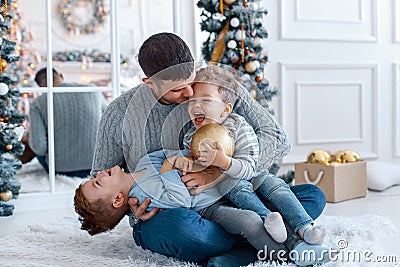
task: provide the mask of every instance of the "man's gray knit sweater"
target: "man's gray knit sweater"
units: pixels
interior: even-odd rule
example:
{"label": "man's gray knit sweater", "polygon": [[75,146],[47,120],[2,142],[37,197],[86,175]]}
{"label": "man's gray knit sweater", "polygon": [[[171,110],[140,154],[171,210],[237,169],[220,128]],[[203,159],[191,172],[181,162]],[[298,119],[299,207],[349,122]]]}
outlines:
{"label": "man's gray knit sweater", "polygon": [[[102,113],[106,107],[106,102],[103,96],[100,92],[75,92],[71,93],[54,93],[54,136],[55,168],[57,172],[67,172],[83,170],[90,170],[93,158],[93,154],[97,129]],[[45,156],[48,163],[48,144],[47,129],[48,125],[47,108],[47,94],[43,94],[32,101],[29,116],[30,129],[29,142],[30,147],[37,155]],[[59,87],[83,86],[77,84],[61,83]]]}
{"label": "man's gray knit sweater", "polygon": [[[115,165],[129,167],[127,171],[133,171],[141,157],[151,152],[162,149],[182,149],[183,134],[190,128],[190,121],[186,105],[163,105],[159,103],[153,94],[152,89],[142,84],[125,93],[113,101],[107,108],[102,117],[97,135],[94,157],[91,174],[95,175],[98,171],[113,167]],[[253,127],[258,138],[260,150],[259,164],[267,171],[272,163],[280,159],[289,152],[290,146],[286,134],[268,111],[255,101],[245,89],[242,87],[234,107],[234,111],[245,118],[248,123]],[[185,122],[189,122],[184,128]]]}

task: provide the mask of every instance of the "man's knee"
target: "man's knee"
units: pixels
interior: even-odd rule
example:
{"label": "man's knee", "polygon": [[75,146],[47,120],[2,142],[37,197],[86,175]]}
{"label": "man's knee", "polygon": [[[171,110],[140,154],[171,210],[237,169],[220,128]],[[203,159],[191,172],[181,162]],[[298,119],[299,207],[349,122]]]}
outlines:
{"label": "man's knee", "polygon": [[303,184],[289,187],[299,200],[305,209],[312,219],[315,219],[320,216],[324,209],[326,205],[326,197],[322,190],[316,186],[311,184]]}
{"label": "man's knee", "polygon": [[321,214],[323,211],[326,205],[326,197],[323,191],[318,187],[314,185],[308,184],[307,183],[308,191],[309,189],[311,195],[314,196],[311,200],[313,201],[315,209],[315,213]]}

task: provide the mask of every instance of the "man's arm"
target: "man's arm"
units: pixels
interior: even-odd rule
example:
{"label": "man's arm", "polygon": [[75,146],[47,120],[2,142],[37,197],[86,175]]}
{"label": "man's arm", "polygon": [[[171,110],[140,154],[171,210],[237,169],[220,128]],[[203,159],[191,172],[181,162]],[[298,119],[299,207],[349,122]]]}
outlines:
{"label": "man's arm", "polygon": [[251,125],[258,138],[260,154],[259,157],[259,164],[261,168],[268,171],[272,164],[273,163],[279,160],[284,156],[288,154],[290,150],[290,144],[287,136],[285,132],[279,124],[275,120],[271,113],[261,106],[258,102],[254,100],[245,88],[240,84],[240,90],[238,95],[238,99],[235,104],[234,112],[244,117],[247,122]]}
{"label": "man's arm", "polygon": [[99,125],[97,134],[91,173],[92,176],[95,176],[98,171],[110,168],[116,165],[125,166],[124,156],[122,142],[122,134],[123,120],[125,112],[121,107],[121,103],[112,102],[107,108],[103,114]]}
{"label": "man's arm", "polygon": [[45,125],[43,116],[48,114],[41,111],[47,109],[47,105],[42,107],[41,102],[42,97],[38,97],[37,99],[33,101],[30,109],[29,118],[30,130],[28,143],[34,153],[37,155],[43,156],[46,155],[48,147],[47,142],[47,125]]}

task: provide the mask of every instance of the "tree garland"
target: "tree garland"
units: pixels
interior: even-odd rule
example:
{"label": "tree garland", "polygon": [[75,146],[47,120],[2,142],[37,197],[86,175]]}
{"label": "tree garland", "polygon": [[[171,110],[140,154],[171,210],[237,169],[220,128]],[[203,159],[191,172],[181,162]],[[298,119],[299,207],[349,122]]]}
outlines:
{"label": "tree garland", "polygon": [[[65,29],[69,32],[75,34],[87,34],[94,33],[100,30],[107,18],[107,12],[105,7],[104,0],[60,0],[60,4],[58,6],[58,13],[60,13]],[[85,10],[88,12],[84,12],[83,16],[77,17],[75,16],[79,16],[79,12],[74,13],[74,11]],[[91,11],[93,12],[91,16]]]}

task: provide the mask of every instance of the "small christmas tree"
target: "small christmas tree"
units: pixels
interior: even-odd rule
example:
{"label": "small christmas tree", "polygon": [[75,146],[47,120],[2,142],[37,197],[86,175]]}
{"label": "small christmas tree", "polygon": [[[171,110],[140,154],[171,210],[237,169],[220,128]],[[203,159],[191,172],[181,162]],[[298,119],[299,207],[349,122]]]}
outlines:
{"label": "small christmas tree", "polygon": [[208,39],[203,44],[202,53],[205,60],[231,66],[243,74],[241,78],[247,88],[258,102],[268,109],[270,108],[268,104],[277,93],[277,89],[269,87],[269,83],[264,74],[264,68],[268,58],[263,48],[263,39],[268,37],[268,33],[263,26],[263,15],[267,14],[267,10],[261,7],[259,0],[199,0],[197,4],[202,10],[201,30],[209,33]]}
{"label": "small christmas tree", "polygon": [[21,168],[21,162],[15,158],[15,154],[22,154],[24,150],[24,146],[21,142],[22,135],[24,134],[24,128],[21,123],[25,120],[25,115],[16,109],[19,98],[19,92],[15,85],[19,79],[12,72],[8,70],[10,63],[18,61],[19,58],[15,50],[16,43],[7,38],[9,29],[12,21],[12,16],[7,12],[14,1],[0,0],[2,11],[0,17],[0,35],[1,33],[0,66],[0,216],[8,216],[13,213],[14,205],[6,203],[12,198],[17,198],[21,187],[20,183],[14,178],[17,169]]}

